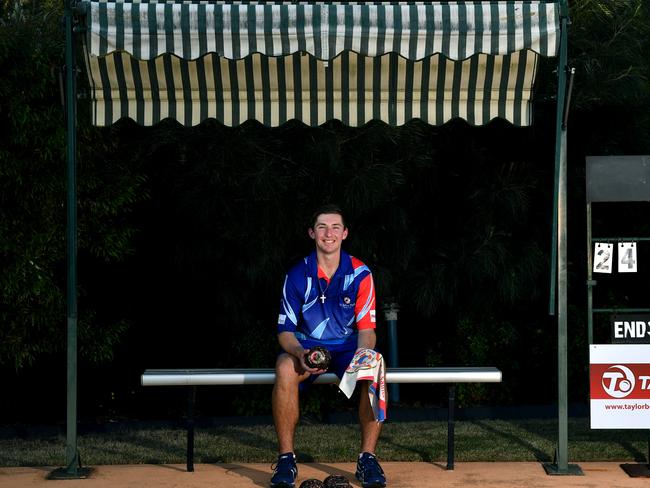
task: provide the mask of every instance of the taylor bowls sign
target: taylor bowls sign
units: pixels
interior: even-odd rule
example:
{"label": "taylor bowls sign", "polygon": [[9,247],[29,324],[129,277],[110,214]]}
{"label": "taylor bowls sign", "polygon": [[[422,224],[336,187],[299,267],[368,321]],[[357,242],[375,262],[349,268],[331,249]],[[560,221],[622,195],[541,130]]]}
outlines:
{"label": "taylor bowls sign", "polygon": [[642,429],[650,428],[650,344],[616,344],[608,345],[600,344],[590,346],[590,394],[591,428]]}

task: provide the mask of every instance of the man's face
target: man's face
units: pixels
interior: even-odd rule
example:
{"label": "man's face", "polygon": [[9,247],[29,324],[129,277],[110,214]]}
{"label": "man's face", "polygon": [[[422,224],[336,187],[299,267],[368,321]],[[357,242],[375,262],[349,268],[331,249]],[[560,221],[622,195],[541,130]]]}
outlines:
{"label": "man's face", "polygon": [[341,242],[347,237],[348,232],[343,223],[341,215],[337,214],[320,214],[317,218],[314,227],[309,229],[309,234],[311,238],[315,240],[316,247],[321,252],[325,254],[331,254],[338,253],[341,248]]}

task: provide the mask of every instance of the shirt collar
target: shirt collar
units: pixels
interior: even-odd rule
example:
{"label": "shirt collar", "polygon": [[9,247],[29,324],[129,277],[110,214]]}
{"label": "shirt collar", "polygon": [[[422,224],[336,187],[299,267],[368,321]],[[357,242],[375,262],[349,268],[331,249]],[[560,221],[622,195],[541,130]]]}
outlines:
{"label": "shirt collar", "polygon": [[[350,256],[345,251],[341,250],[341,253],[339,265],[335,273],[331,278],[333,279],[339,276],[344,276],[352,272],[352,265]],[[329,281],[325,274],[318,265],[316,252],[314,249],[307,258],[308,267],[309,271],[309,275],[318,279],[322,278]]]}

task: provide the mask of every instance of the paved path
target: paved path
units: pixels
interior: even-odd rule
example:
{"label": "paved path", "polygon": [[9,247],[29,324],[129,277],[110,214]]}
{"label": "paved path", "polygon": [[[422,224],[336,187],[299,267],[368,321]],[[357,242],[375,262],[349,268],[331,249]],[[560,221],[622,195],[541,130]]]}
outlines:
{"label": "paved path", "polygon": [[[593,488],[598,487],[607,488],[650,487],[650,478],[631,478],[621,468],[619,463],[605,462],[579,463],[585,476],[550,476],[546,474],[541,464],[529,462],[513,463],[457,463],[454,471],[447,471],[442,464],[430,463],[384,462],[383,466],[389,478],[389,488],[422,488],[426,487],[445,488],[469,487],[486,488],[498,487],[503,488],[557,488],[576,487]],[[45,479],[52,468],[0,468],[0,488],[77,488],[242,488],[267,487],[270,477],[270,466],[266,464],[204,464],[196,465],[193,473],[186,472],[183,465],[123,465],[94,467],[91,476],[84,480],[49,481]],[[354,463],[339,463],[325,464],[299,464],[299,483],[308,478],[324,479],[328,474],[339,474],[347,477],[355,488],[360,486],[354,478]]]}

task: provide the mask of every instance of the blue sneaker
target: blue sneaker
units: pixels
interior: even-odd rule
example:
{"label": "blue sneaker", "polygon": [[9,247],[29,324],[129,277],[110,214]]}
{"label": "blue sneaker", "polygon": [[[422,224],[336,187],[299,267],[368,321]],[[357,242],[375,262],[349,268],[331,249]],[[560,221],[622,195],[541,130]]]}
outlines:
{"label": "blue sneaker", "polygon": [[294,488],[297,475],[297,468],[295,454],[292,452],[279,455],[277,462],[272,469],[274,469],[274,473],[271,479],[270,488]]}
{"label": "blue sneaker", "polygon": [[386,486],[386,479],[384,473],[375,456],[365,451],[359,458],[358,460],[356,472],[356,477],[362,484],[362,488],[380,488]]}

